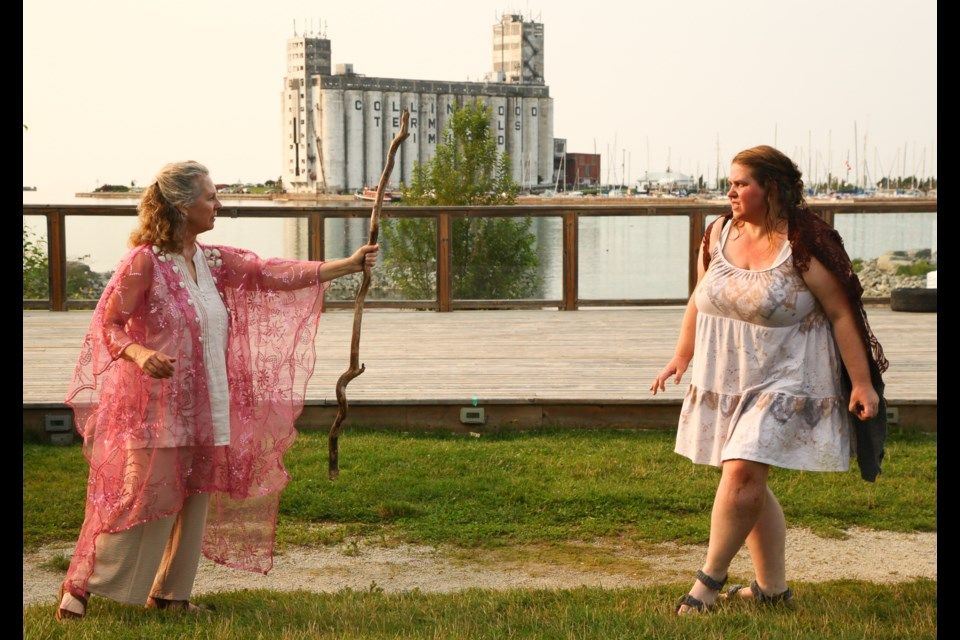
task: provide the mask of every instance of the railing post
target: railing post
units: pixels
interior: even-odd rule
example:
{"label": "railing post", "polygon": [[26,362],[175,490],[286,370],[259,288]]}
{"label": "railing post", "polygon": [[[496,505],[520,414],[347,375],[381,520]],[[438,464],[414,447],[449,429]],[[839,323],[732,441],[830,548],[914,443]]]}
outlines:
{"label": "railing post", "polygon": [[561,310],[577,310],[578,306],[578,223],[579,217],[576,212],[564,212],[563,217],[563,298]]}
{"label": "railing post", "polygon": [[308,260],[315,261],[320,261],[324,260],[325,247],[324,234],[324,216],[320,213],[310,213],[308,216]]}
{"label": "railing post", "polygon": [[831,228],[835,228],[835,211],[831,209],[826,209],[821,211],[822,218]]}
{"label": "railing post", "polygon": [[443,212],[438,215],[437,226],[437,264],[436,279],[438,312],[451,312],[451,276],[452,266],[451,243],[451,214]]}
{"label": "railing post", "polygon": [[67,311],[66,274],[65,239],[65,215],[63,211],[53,211],[46,214],[47,228],[48,262],[48,284],[50,307],[50,311]]}
{"label": "railing post", "polygon": [[689,249],[688,272],[688,294],[692,294],[696,286],[698,278],[698,266],[697,262],[704,232],[706,212],[702,210],[698,210],[691,213],[689,217]]}

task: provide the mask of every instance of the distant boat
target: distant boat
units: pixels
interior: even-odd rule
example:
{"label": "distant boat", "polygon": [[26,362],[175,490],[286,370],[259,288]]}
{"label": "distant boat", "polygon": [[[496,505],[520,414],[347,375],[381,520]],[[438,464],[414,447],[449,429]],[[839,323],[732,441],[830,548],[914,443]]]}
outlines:
{"label": "distant boat", "polygon": [[[355,194],[355,198],[359,200],[371,201],[375,201],[377,197],[377,189],[365,188]],[[383,202],[390,202],[401,199],[391,191],[385,191],[383,195]]]}
{"label": "distant boat", "polygon": [[37,189],[37,187],[33,186],[23,186],[23,191],[36,191]]}

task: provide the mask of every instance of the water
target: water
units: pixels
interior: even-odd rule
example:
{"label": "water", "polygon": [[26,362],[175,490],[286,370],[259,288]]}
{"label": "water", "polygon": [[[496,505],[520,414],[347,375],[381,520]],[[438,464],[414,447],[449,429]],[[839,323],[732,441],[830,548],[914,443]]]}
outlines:
{"label": "water", "polygon": [[[685,298],[687,294],[688,225],[686,216],[652,217],[613,217],[581,218],[579,232],[579,296],[583,299],[626,299]],[[851,258],[871,259],[891,250],[936,249],[936,212],[895,214],[844,214],[836,216],[835,223]],[[83,258],[95,272],[111,271],[127,250],[126,240],[135,223],[135,218],[78,217],[68,216],[67,221],[67,259]],[[294,224],[290,221],[245,218],[231,219],[225,214],[217,219],[215,229],[203,235],[202,241],[247,248],[264,257],[297,257],[295,246],[305,246],[304,239],[295,240]],[[541,299],[558,299],[562,298],[562,224],[560,218],[540,218],[533,221],[542,284]],[[366,219],[346,220],[326,220],[325,233],[325,251],[328,258],[341,258],[366,241]],[[99,204],[129,204],[128,200],[78,198],[68,195],[58,197],[40,192],[24,192],[24,203]],[[42,216],[27,216],[24,221],[37,234],[46,235]],[[224,207],[243,206],[251,201],[225,200]]]}

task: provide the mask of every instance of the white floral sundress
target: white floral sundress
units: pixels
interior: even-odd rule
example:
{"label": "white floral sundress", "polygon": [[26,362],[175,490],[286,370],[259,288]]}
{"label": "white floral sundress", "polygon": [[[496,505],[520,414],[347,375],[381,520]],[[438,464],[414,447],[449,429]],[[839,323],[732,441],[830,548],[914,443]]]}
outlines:
{"label": "white floral sundress", "polygon": [[694,294],[698,310],[691,382],[682,406],[675,451],[697,463],[718,466],[725,460],[744,459],[792,469],[816,471],[847,471],[852,451],[850,432],[840,386],[841,361],[830,324],[821,307],[793,265],[791,246],[787,241],[771,267],[761,270],[740,269],[725,259],[723,249],[732,224],[727,224],[711,251],[711,262]]}

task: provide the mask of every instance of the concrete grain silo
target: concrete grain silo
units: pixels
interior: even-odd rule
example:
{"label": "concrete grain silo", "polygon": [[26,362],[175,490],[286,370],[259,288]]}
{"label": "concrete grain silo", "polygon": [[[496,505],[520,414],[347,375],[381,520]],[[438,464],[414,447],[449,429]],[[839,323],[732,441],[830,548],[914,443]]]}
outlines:
{"label": "concrete grain silo", "polygon": [[418,152],[422,163],[426,163],[435,156],[437,142],[439,138],[439,132],[437,114],[437,95],[432,93],[420,93],[419,112],[420,147]]}
{"label": "concrete grain silo", "polygon": [[492,96],[490,100],[491,116],[491,130],[495,139],[497,148],[497,153],[502,154],[506,152],[506,140],[507,134],[506,125],[507,119],[506,115],[507,105],[507,100],[505,96]]}
{"label": "concrete grain silo", "polygon": [[521,187],[534,186],[539,183],[538,179],[539,163],[539,146],[538,142],[539,134],[539,99],[523,97],[522,101],[523,107],[523,137],[522,160],[522,176]]}
{"label": "concrete grain silo", "polygon": [[383,120],[382,93],[378,91],[363,91],[364,107],[365,177],[363,186],[375,188],[379,180],[383,167],[381,159],[383,155]]}
{"label": "concrete grain silo", "polygon": [[409,110],[410,116],[408,127],[408,136],[401,145],[402,163],[402,178],[404,183],[409,186],[412,181],[414,164],[419,161],[420,123],[418,102],[419,94],[404,91],[401,95],[401,110]]}
{"label": "concrete grain silo", "polygon": [[355,190],[363,186],[364,180],[364,107],[363,92],[357,89],[344,91],[346,156],[346,189]]}
{"label": "concrete grain silo", "polygon": [[507,102],[507,132],[506,149],[512,160],[512,178],[515,183],[520,184],[523,178],[523,99],[519,97],[508,97]]}
{"label": "concrete grain silo", "polygon": [[538,146],[538,163],[540,179],[540,183],[555,184],[556,177],[553,173],[554,158],[553,139],[552,133],[553,129],[552,99],[542,96],[539,100]]}
{"label": "concrete grain silo", "polygon": [[329,89],[322,92],[320,104],[320,130],[317,134],[321,141],[321,150],[320,157],[322,176],[322,180],[328,192],[337,192],[342,190],[346,187],[345,174],[345,164],[344,103],[344,91],[336,89]]}
{"label": "concrete grain silo", "polygon": [[[386,91],[383,95],[383,99],[385,114],[385,125],[383,131],[383,146],[381,162],[381,166],[385,165],[390,144],[400,129],[401,101],[401,93],[397,91]],[[395,189],[400,185],[403,160],[398,154],[395,160],[395,166],[389,178],[388,186]]]}
{"label": "concrete grain silo", "polygon": [[377,185],[390,143],[400,128],[400,116],[404,107],[411,110],[410,136],[401,146],[389,184],[392,189],[412,181],[414,164],[431,160],[455,109],[479,100],[490,109],[489,124],[498,152],[511,155],[513,180],[528,189],[553,183],[553,102],[544,81],[543,25],[514,14],[506,14],[493,26],[493,72],[480,82],[459,82],[371,77],[355,73],[352,64],[340,63],[332,70],[330,41],[324,37],[294,37],[287,42],[287,72],[281,94],[283,182],[290,191],[340,193]]}
{"label": "concrete grain silo", "polygon": [[446,130],[453,112],[458,106],[457,96],[447,93],[439,95],[437,100],[438,118],[438,130],[440,134],[439,140],[442,142],[443,138],[443,132]]}

